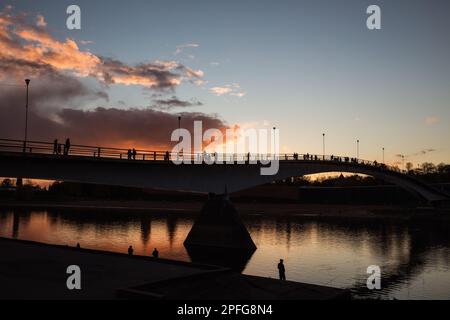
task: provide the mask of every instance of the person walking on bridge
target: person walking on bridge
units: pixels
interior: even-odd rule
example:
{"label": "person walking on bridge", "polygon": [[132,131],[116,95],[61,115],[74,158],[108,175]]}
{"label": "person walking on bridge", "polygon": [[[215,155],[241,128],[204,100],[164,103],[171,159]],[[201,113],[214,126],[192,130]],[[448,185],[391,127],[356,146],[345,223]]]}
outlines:
{"label": "person walking on bridge", "polygon": [[58,139],[56,139],[54,140],[53,149],[53,154],[57,154],[58,152]]}
{"label": "person walking on bridge", "polygon": [[71,143],[69,137],[68,139],[67,137],[66,142],[64,146],[64,155],[68,155],[69,154],[69,150],[71,146]]}

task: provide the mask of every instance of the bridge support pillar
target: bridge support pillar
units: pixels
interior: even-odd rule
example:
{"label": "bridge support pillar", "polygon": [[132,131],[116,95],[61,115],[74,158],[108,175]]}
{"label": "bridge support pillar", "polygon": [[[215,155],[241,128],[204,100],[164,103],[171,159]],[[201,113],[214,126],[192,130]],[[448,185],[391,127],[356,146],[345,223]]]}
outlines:
{"label": "bridge support pillar", "polygon": [[200,215],[195,222],[184,243],[185,247],[189,250],[219,250],[223,249],[228,250],[237,250],[252,253],[257,249],[249,233],[241,220],[237,211],[226,195],[215,195],[211,194],[201,211]]}

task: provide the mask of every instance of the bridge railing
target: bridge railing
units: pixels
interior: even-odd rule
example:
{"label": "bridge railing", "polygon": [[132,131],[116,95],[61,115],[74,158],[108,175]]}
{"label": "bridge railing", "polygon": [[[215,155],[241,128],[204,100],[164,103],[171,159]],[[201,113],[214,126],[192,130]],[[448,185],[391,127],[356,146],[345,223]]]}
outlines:
{"label": "bridge railing", "polygon": [[403,172],[397,168],[388,166],[380,163],[348,157],[329,155],[299,154],[295,153],[291,154],[280,154],[276,155],[266,154],[251,154],[253,153],[239,154],[203,153],[185,153],[187,152],[174,153],[167,151],[158,151],[138,149],[133,154],[133,149],[80,145],[74,144],[67,151],[63,143],[59,143],[35,141],[29,141],[5,139],[0,139],[0,151],[29,154],[33,154],[52,155],[56,157],[68,157],[75,156],[95,158],[109,158],[139,161],[159,161],[186,160],[194,162],[237,162],[248,163],[261,162],[270,160],[289,161],[322,161],[342,163],[363,165],[392,171]]}
{"label": "bridge railing", "polygon": [[[30,141],[25,142],[21,140],[0,139],[0,151],[9,152],[19,152],[29,154],[39,154],[61,156],[79,156],[101,158],[105,158],[128,159],[128,149],[108,147],[103,147],[82,145],[72,144],[66,153],[65,144],[61,143],[54,144],[50,142]],[[164,160],[165,152],[160,151],[140,150],[136,150],[136,154],[134,158],[132,153],[130,158],[137,160]]]}

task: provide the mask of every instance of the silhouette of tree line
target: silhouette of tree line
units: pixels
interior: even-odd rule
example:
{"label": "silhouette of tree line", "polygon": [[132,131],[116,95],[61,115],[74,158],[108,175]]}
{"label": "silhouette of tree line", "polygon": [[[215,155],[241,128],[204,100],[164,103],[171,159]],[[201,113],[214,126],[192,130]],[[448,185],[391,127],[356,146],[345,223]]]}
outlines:
{"label": "silhouette of tree line", "polygon": [[443,163],[436,165],[430,162],[426,162],[421,164],[415,168],[411,162],[406,163],[406,169],[408,174],[414,176],[418,177],[430,183],[446,183],[450,182],[450,165]]}
{"label": "silhouette of tree line", "polygon": [[50,200],[61,201],[84,200],[136,200],[150,201],[159,200],[182,201],[187,201],[198,200],[205,196],[195,194],[167,191],[159,191],[128,187],[101,185],[55,181],[47,187],[43,187],[32,183],[32,181],[27,181],[20,187],[16,187],[14,179],[0,179],[0,199],[17,200]]}

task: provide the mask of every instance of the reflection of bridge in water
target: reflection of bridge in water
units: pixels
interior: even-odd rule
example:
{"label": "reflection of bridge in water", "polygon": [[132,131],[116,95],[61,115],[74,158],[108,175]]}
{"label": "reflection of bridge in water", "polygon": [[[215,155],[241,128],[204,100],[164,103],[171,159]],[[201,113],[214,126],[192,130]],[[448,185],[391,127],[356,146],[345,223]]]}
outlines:
{"label": "reflection of bridge in water", "polygon": [[[435,268],[435,261],[449,262],[450,253],[449,225],[438,220],[392,220],[388,221],[359,218],[353,219],[350,225],[347,218],[333,217],[324,217],[320,218],[293,216],[274,216],[246,215],[245,221],[255,238],[264,243],[264,235],[276,234],[277,239],[281,240],[282,245],[298,253],[300,259],[290,261],[292,269],[296,260],[306,265],[310,264],[319,266],[332,260],[325,258],[318,262],[307,254],[309,241],[319,241],[323,246],[327,246],[330,239],[341,240],[344,248],[348,244],[355,253],[355,264],[360,263],[359,274],[356,278],[352,275],[349,284],[353,293],[360,297],[390,297],[399,293],[399,289],[406,287],[405,283],[413,283],[423,277],[424,270],[431,267]],[[150,254],[155,244],[166,259],[171,251],[178,254],[169,256],[170,259],[180,259],[181,245],[179,240],[174,239],[172,233],[186,233],[186,224],[190,225],[193,217],[184,215],[171,215],[159,214],[145,215],[140,212],[113,211],[106,214],[103,210],[81,209],[51,209],[39,212],[27,209],[0,210],[0,225],[9,225],[6,236],[21,239],[31,236],[28,226],[42,220],[36,217],[45,216],[50,229],[59,230],[70,230],[72,236],[85,234],[90,231],[100,232],[99,237],[106,237],[111,230],[116,230],[123,226],[135,225],[141,226],[132,230],[138,235],[142,246],[147,250],[145,254]],[[238,255],[234,252],[222,255],[219,259],[204,252],[188,251],[188,257],[194,262],[224,265],[240,272],[244,270],[252,255]],[[356,254],[366,250],[382,268],[382,291],[378,292],[367,290],[364,260]],[[266,240],[265,254],[256,258],[270,266],[273,261],[271,240]],[[151,234],[160,235],[163,228],[165,236],[158,242],[151,242],[152,246],[146,246]],[[77,238],[62,236],[63,242],[59,243],[65,245],[68,238],[75,244]],[[345,266],[346,255],[343,253],[343,260],[332,261]],[[342,268],[342,275],[349,274],[353,269]],[[300,272],[309,272],[303,264]],[[335,283],[321,283],[329,286]],[[128,243],[124,243],[124,253]],[[315,234],[314,240],[311,239],[311,234]],[[82,248],[87,244],[82,241]],[[39,235],[45,238],[49,235]],[[290,269],[290,275],[295,270]],[[114,249],[104,248],[109,251]],[[164,243],[166,247],[160,247]]]}

